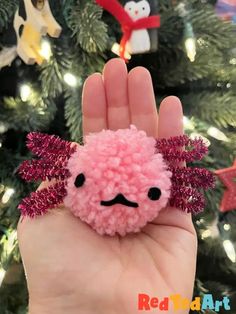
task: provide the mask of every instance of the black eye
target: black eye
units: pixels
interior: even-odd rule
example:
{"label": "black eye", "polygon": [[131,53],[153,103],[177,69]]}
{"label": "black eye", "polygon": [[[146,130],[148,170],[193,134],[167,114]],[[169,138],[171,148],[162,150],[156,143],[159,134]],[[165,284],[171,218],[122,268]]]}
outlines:
{"label": "black eye", "polygon": [[145,7],[141,8],[144,10],[145,10]]}
{"label": "black eye", "polygon": [[156,187],[153,187],[149,189],[148,196],[151,200],[155,201],[160,199],[161,195],[161,191],[160,189]]}
{"label": "black eye", "polygon": [[76,188],[82,187],[86,179],[85,178],[84,174],[82,173],[78,175],[75,180],[74,184]]}

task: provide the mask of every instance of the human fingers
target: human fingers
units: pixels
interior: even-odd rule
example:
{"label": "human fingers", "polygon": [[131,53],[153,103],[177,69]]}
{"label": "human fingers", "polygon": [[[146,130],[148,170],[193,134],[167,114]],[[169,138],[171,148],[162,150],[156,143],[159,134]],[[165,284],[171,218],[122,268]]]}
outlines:
{"label": "human fingers", "polygon": [[[173,96],[169,96],[163,100],[160,106],[159,115],[159,119],[158,138],[168,138],[176,136],[184,135],[183,118],[183,111],[181,102],[178,97]],[[183,217],[180,224],[185,228],[189,228],[190,230],[194,230],[191,218],[191,214],[180,213],[179,209],[171,208],[172,214],[173,217],[178,216],[182,214]],[[156,220],[159,224],[168,221],[169,226],[174,222],[169,222],[170,218],[169,215],[170,207],[166,208],[168,209],[163,210]],[[182,163],[180,165],[184,167],[185,163]]]}
{"label": "human fingers", "polygon": [[108,128],[112,130],[122,129],[124,128],[128,128],[130,124],[130,116],[128,104],[128,89],[127,85],[128,85],[127,81],[128,75],[127,68],[125,62],[121,59],[116,58],[111,60],[105,65],[103,73],[103,77],[105,89],[107,104]]}
{"label": "human fingers", "polygon": [[128,87],[129,101],[131,116],[131,123],[135,125],[139,129],[143,130],[150,136],[157,137],[158,133],[158,116],[157,112],[156,105],[151,76],[148,70],[142,67],[137,67],[130,71],[128,78]]}
{"label": "human fingers", "polygon": [[159,114],[159,118],[158,137],[161,138],[169,138],[174,136],[178,136],[183,134],[183,112],[182,105],[178,97],[172,96],[170,96],[165,98],[162,102],[160,106]]}
{"label": "human fingers", "polygon": [[84,84],[82,99],[83,126],[83,134],[86,135],[93,132],[98,132],[104,129],[107,129],[107,109],[105,91],[102,75],[98,73],[94,73],[94,74],[88,77]]}

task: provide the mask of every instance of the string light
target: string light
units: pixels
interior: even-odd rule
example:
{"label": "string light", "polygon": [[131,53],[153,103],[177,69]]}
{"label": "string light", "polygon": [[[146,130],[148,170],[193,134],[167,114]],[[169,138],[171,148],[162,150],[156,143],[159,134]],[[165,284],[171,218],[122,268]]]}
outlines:
{"label": "string light", "polygon": [[176,9],[181,17],[183,17],[183,18],[187,16],[188,14],[188,9],[187,11],[185,3],[181,2],[176,6]]}
{"label": "string light", "polygon": [[206,230],[202,232],[201,237],[203,239],[205,239],[211,236],[211,231],[210,230]]}
{"label": "string light", "polygon": [[229,62],[230,64],[235,65],[236,65],[236,58],[232,58]]}
{"label": "string light", "polygon": [[72,87],[76,87],[78,82],[77,78],[72,74],[70,73],[66,73],[63,78],[64,78],[64,80],[68,85]]}
{"label": "string light", "polygon": [[7,239],[6,248],[5,250],[7,255],[10,255],[14,249],[17,243],[17,231],[15,230],[13,230],[10,234]]}
{"label": "string light", "polygon": [[223,246],[227,255],[230,260],[234,263],[236,262],[236,255],[233,243],[229,240],[224,240],[223,242]]}
{"label": "string light", "polygon": [[183,18],[185,27],[184,32],[184,42],[187,55],[190,61],[193,62],[195,61],[196,53],[196,40],[193,29],[192,25],[189,21],[188,17],[189,13],[189,11],[187,8],[185,3],[182,2],[177,5],[176,9],[181,17]]}
{"label": "string light", "polygon": [[195,128],[193,123],[188,117],[184,116],[183,119],[184,128],[188,130],[194,130]]}
{"label": "string light", "polygon": [[195,39],[193,38],[187,38],[185,41],[185,46],[187,53],[187,55],[190,61],[193,62],[195,61],[196,51],[196,46]]}
{"label": "string light", "polygon": [[191,62],[193,62],[195,61],[196,53],[196,40],[194,35],[193,28],[190,22],[186,22],[185,25],[185,30],[184,34],[185,42],[185,47],[187,54],[188,57]]}
{"label": "string light", "polygon": [[41,56],[48,61],[51,58],[52,54],[51,46],[49,42],[45,40],[43,40],[41,44],[41,48],[40,53]]}
{"label": "string light", "polygon": [[12,196],[15,192],[16,191],[12,188],[6,188],[5,193],[3,195],[1,202],[4,204],[8,203],[8,202]]}
{"label": "string light", "polygon": [[208,47],[208,45],[207,41],[206,41],[202,38],[198,38],[197,41],[198,45],[202,47],[204,47],[202,46]]}
{"label": "string light", "polygon": [[223,228],[225,229],[223,230],[229,231],[231,228],[230,224],[224,224]]}
{"label": "string light", "polygon": [[230,140],[223,132],[218,129],[214,127],[210,127],[207,131],[207,134],[216,139],[220,141],[230,142]]}
{"label": "string light", "polygon": [[0,134],[1,134],[5,133],[8,129],[7,125],[2,122],[0,122]]}
{"label": "string light", "polygon": [[[17,244],[17,231],[15,230],[11,231],[13,232],[8,233],[8,234],[5,238],[3,242],[3,248],[4,256],[10,257],[9,256],[11,255]],[[3,281],[5,277],[6,272],[1,266],[0,269],[0,288],[1,286]]]}
{"label": "string light", "polygon": [[0,270],[0,288],[1,286],[5,276],[6,272],[2,267]]}
{"label": "string light", "polygon": [[[120,45],[118,43],[114,43],[111,49],[112,52],[117,55],[120,56]],[[126,51],[125,50],[125,55],[124,55],[127,60],[130,60],[131,59],[131,55]]]}
{"label": "string light", "polygon": [[20,89],[20,96],[22,101],[24,102],[28,101],[32,92],[32,91],[29,85],[25,84],[21,86]]}

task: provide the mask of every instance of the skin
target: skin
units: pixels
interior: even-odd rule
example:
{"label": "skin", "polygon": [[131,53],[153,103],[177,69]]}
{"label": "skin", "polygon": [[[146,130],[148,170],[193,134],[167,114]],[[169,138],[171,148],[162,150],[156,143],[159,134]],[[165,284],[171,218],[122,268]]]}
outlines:
{"label": "skin", "polygon": [[[195,231],[192,222],[191,216],[177,209],[168,207],[162,210],[158,217],[144,228],[141,233],[127,236],[123,238],[117,237],[100,236],[88,226],[72,215],[68,209],[62,206],[42,217],[32,220],[25,218],[18,223],[18,236],[20,248],[26,274],[29,292],[29,314],[58,314],[62,313],[75,314],[121,314],[130,314],[141,313],[138,309],[138,294],[143,293],[160,298],[177,293],[191,300],[194,282],[196,261],[197,243]],[[146,131],[148,135],[161,138],[179,135],[183,133],[183,115],[181,103],[178,98],[171,96],[162,101],[158,115],[156,107],[151,77],[146,68],[138,67],[128,73],[125,63],[120,59],[112,59],[106,64],[102,74],[96,73],[90,76],[84,84],[83,99],[83,118],[84,134],[100,131],[105,128],[115,130],[119,128],[127,128],[131,123]],[[148,313],[158,313],[156,307]],[[180,314],[188,313],[188,310],[181,310]]]}

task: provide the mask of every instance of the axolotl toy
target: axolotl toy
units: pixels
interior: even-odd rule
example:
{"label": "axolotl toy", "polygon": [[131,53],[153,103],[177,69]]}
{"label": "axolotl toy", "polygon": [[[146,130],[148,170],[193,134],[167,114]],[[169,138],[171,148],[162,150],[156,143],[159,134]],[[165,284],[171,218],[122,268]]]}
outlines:
{"label": "axolotl toy", "polygon": [[[204,198],[200,189],[206,189],[213,186],[214,179],[212,174],[206,169],[184,167],[179,165],[184,162],[190,162],[201,159],[208,149],[201,139],[192,140],[185,135],[168,139],[156,139],[147,136],[145,132],[137,130],[133,125],[128,129],[114,131],[104,130],[99,133],[91,134],[85,137],[85,144],[81,145],[62,140],[58,137],[39,133],[29,133],[28,138],[28,148],[39,158],[23,162],[19,169],[20,175],[28,181],[48,180],[50,186],[32,193],[22,201],[19,207],[23,216],[34,217],[45,214],[51,209],[63,203],[66,209],[70,210],[77,217],[88,224],[100,234],[114,235],[118,234],[123,236],[127,233],[138,232],[149,222],[156,218],[161,210],[168,205],[177,207],[186,212],[198,213],[204,208]],[[182,149],[185,145],[189,150]]]}

